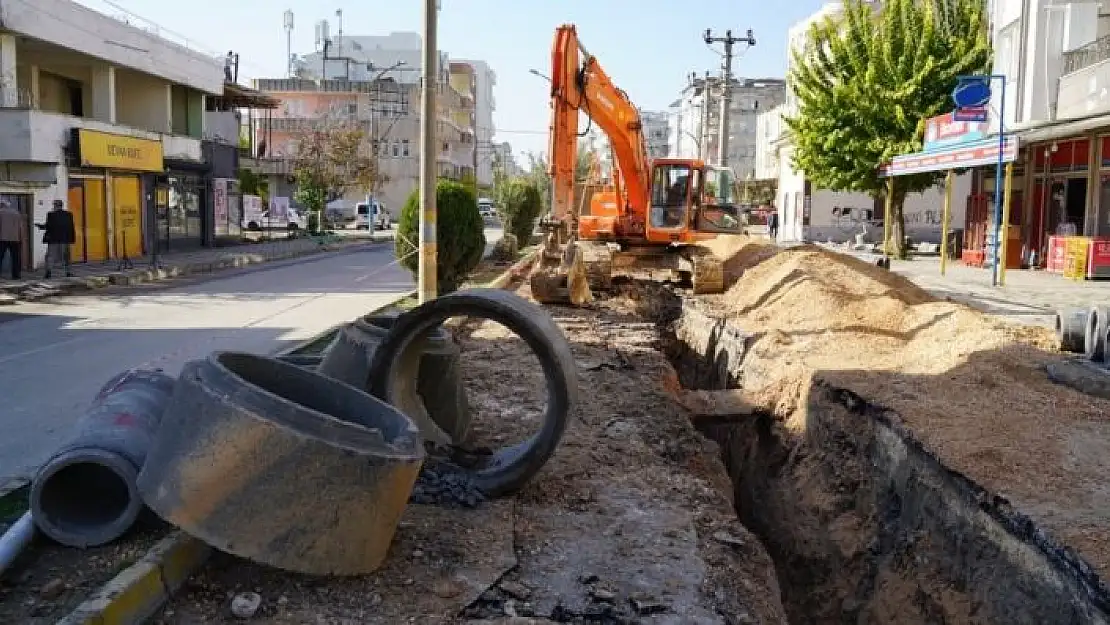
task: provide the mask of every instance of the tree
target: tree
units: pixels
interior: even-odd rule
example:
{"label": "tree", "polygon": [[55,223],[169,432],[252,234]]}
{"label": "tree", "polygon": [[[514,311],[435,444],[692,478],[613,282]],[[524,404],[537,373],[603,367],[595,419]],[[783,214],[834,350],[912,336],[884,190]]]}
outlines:
{"label": "tree", "polygon": [[239,185],[239,189],[242,194],[259,196],[262,200],[263,205],[268,205],[269,197],[269,183],[268,179],[255,173],[251,169],[240,168],[237,174]]}
{"label": "tree", "polygon": [[535,180],[524,178],[516,178],[505,184],[497,205],[497,209],[506,233],[514,235],[519,245],[524,246],[528,244],[535,229],[537,219],[542,214],[544,203],[537,184]]}
{"label": "tree", "polygon": [[[484,223],[478,210],[477,199],[472,190],[462,183],[441,178],[436,184],[437,289],[438,295],[456,291],[481,261],[485,248]],[[420,212],[419,189],[411,193],[401,211],[395,239],[395,255],[400,264],[416,276],[419,269],[418,247]]]}
{"label": "tree", "polygon": [[[783,117],[794,142],[793,164],[818,187],[839,191],[867,192],[878,198],[884,194],[886,181],[878,176],[879,167],[896,155],[921,150],[925,119],[951,111],[950,95],[960,75],[984,73],[990,66],[991,53],[985,4],[980,0],[888,0],[877,10],[864,0],[847,0],[844,14],[812,25],[807,49],[793,51],[793,67],[787,80],[798,101],[797,115]],[[904,225],[903,206],[906,195],[936,186],[943,172],[895,177],[891,229],[894,255],[903,256]]]}
{"label": "tree", "polygon": [[321,217],[328,201],[344,196],[349,191],[370,192],[380,184],[377,158],[372,154],[365,130],[352,123],[323,119],[313,123],[297,134],[292,162],[293,175],[297,185],[295,199],[310,212],[309,222],[311,230],[319,230],[318,225],[323,223]]}
{"label": "tree", "polygon": [[[546,155],[529,152],[527,156],[529,163],[529,167],[524,177],[534,182],[541,196],[543,203],[542,213],[550,210],[551,190],[551,178],[548,172],[548,163]],[[579,140],[575,168],[575,183],[581,183],[587,179],[591,165],[594,151],[590,142],[585,140]]]}

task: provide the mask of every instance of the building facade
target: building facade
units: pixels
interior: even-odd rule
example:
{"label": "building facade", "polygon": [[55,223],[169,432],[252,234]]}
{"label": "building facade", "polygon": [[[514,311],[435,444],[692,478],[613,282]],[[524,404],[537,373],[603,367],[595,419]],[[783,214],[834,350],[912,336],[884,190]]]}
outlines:
{"label": "building facade", "polygon": [[474,104],[475,108],[474,125],[478,149],[476,177],[479,185],[492,185],[493,171],[489,148],[496,144],[495,136],[496,132],[493,114],[496,109],[496,103],[494,92],[497,83],[496,74],[484,60],[458,60],[454,62],[466,64],[471,67],[475,80]]}
{"label": "building facade", "polygon": [[669,117],[666,112],[640,111],[643,132],[650,158],[662,158],[669,156]]}
{"label": "building facade", "polygon": [[[26,215],[28,224],[43,222],[54,200],[63,200],[74,217],[78,239],[71,251],[73,262],[96,262],[125,257],[134,258],[177,242],[203,243],[206,231],[203,183],[207,167],[202,141],[205,133],[205,97],[223,94],[224,78],[222,62],[67,0],[38,0],[34,3],[2,0],[3,29],[0,33],[0,160],[6,165],[0,179],[0,194]],[[24,266],[40,266],[46,249],[29,227]]]}
{"label": "building facade", "polygon": [[[718,163],[718,147],[720,138],[721,108],[724,86],[723,80],[715,77],[694,77],[671,107],[668,133],[669,153],[687,158],[700,157],[712,163]],[[729,90],[731,98],[729,116],[729,146],[728,163],[737,179],[744,180],[754,175],[757,150],[757,117],[759,113],[781,104],[785,96],[785,80],[777,78],[765,78],[755,79],[741,78],[732,80]]]}

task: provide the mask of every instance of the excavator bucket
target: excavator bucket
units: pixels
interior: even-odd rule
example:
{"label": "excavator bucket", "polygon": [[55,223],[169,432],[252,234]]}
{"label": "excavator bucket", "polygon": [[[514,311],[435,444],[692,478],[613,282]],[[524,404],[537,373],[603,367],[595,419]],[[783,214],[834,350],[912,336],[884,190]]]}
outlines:
{"label": "excavator bucket", "polygon": [[586,269],[580,249],[573,241],[567,244],[561,252],[550,238],[529,278],[530,288],[533,298],[538,302],[546,304],[569,304],[575,306],[582,306],[593,301],[593,295],[589,286]]}

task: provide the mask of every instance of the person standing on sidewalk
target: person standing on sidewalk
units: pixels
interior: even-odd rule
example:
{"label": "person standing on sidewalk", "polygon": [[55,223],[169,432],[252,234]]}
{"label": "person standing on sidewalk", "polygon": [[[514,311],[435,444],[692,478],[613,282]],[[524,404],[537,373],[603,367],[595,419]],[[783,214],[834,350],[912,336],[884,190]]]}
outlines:
{"label": "person standing on sidewalk", "polygon": [[25,237],[25,224],[23,214],[13,207],[8,200],[0,199],[0,265],[2,265],[5,257],[10,255],[11,279],[16,280],[21,280],[22,247]]}
{"label": "person standing on sidewalk", "polygon": [[37,227],[44,230],[43,242],[47,244],[46,266],[45,279],[51,278],[53,267],[57,264],[61,264],[67,277],[72,276],[70,269],[70,246],[76,242],[75,226],[72,215],[65,209],[63,200],[55,200],[53,204],[53,210],[48,213],[45,224],[36,224]]}

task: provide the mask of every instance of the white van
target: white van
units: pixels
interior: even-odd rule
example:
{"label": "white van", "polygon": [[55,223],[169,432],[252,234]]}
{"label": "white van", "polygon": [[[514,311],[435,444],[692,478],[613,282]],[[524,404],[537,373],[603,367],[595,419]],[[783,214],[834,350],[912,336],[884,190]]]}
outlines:
{"label": "white van", "polygon": [[392,221],[388,212],[383,204],[376,200],[370,202],[361,202],[356,205],[356,219],[355,221],[356,229],[375,230],[386,230],[390,229]]}
{"label": "white van", "polygon": [[488,198],[479,198],[477,203],[479,210],[479,214],[485,219],[493,219],[495,216],[495,206],[492,200]]}

